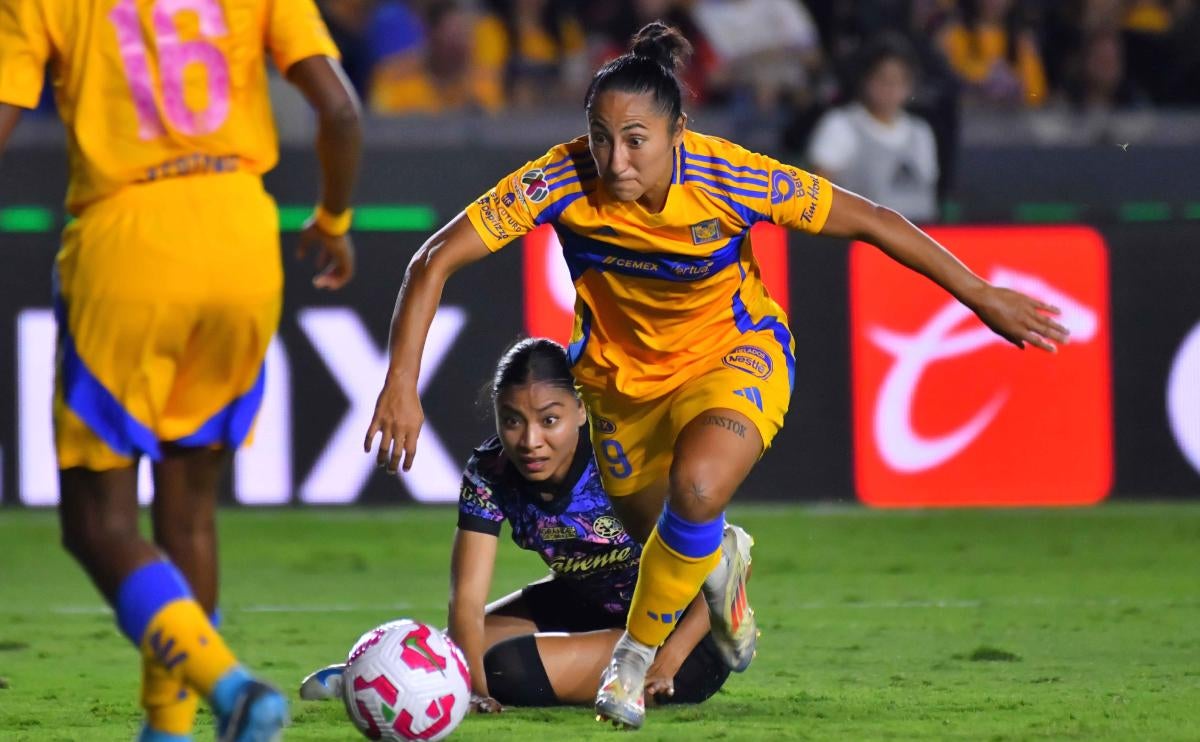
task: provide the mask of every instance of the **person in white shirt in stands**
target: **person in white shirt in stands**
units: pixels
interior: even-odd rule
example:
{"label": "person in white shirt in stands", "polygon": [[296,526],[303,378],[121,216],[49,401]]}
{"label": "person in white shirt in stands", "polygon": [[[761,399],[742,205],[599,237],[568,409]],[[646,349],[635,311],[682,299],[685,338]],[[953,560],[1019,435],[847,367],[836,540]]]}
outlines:
{"label": "person in white shirt in stands", "polygon": [[928,123],[904,110],[904,106],[912,97],[917,69],[916,58],[908,42],[900,35],[883,34],[866,43],[861,52],[854,102],[827,112],[820,120],[809,143],[807,157],[810,167],[821,175],[884,206],[894,209],[913,222],[933,222],[938,218],[936,187],[939,174],[934,134]]}

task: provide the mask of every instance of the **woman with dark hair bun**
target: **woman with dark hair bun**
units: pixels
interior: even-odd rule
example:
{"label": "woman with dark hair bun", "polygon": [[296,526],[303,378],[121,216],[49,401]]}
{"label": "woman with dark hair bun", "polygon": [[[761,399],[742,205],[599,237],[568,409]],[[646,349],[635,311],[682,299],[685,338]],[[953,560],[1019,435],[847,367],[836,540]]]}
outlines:
{"label": "woman with dark hair bun", "polygon": [[575,323],[567,355],[593,424],[591,434],[607,493],[630,535],[645,542],[627,624],[604,675],[595,705],[600,717],[633,728],[644,723],[644,683],[657,651],[694,601],[706,601],[714,639],[728,668],[743,671],[753,658],[758,631],[745,594],[752,540],[742,529],[724,524],[726,505],[782,426],[794,379],[795,347],[782,310],[767,294],[748,234],[755,222],[766,221],[804,231],[870,242],[902,264],[927,276],[976,313],[986,325],[1019,348],[1028,344],[1052,352],[1068,331],[1047,315],[1059,310],[1022,294],[987,283],[898,213],[835,186],[824,179],[718,138],[687,130],[678,73],[690,48],[677,30],[655,21],[634,35],[632,50],[596,71],[584,101],[588,135],[558,146],[505,177],[428,240],[410,260],[391,323],[389,369],[363,444],[390,472],[411,467],[423,418],[416,382],[423,347],[446,280],[458,269],[488,256],[541,224],[554,225],[576,289]]}
{"label": "woman with dark hair bun", "polygon": [[[472,679],[472,708],[479,712],[499,712],[501,705],[540,706],[593,703],[602,672],[625,625],[642,549],[618,520],[606,495],[588,437],[586,412],[576,392],[565,348],[546,338],[519,340],[501,356],[490,387],[497,433],[475,449],[467,464],[460,493],[458,523],[452,554],[448,632],[465,654]],[[702,609],[680,623],[655,660],[645,692],[661,703],[700,703],[716,692],[730,674],[707,631],[707,615]],[[487,605],[502,522],[509,522],[513,540],[519,547],[537,553],[551,569],[551,575]],[[341,697],[343,664],[334,664],[310,674],[301,684],[300,695],[305,701]]]}

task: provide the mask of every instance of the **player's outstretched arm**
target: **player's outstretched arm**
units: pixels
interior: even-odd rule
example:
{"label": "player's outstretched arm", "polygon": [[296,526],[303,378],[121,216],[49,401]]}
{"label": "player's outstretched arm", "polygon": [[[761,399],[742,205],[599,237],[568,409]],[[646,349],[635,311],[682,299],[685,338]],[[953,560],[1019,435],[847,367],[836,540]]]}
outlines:
{"label": "player's outstretched arm", "polygon": [[354,252],[349,236],[351,198],[359,167],[361,142],[360,107],[357,98],[337,61],[325,56],[313,56],[298,61],[287,69],[287,79],[300,90],[318,117],[315,145],[320,165],[322,181],[317,210],[301,232],[297,256],[303,258],[316,247],[318,275],[312,280],[316,287],[337,290],[349,282],[354,272]]}
{"label": "player's outstretched arm", "polygon": [[376,436],[380,436],[377,464],[393,474],[402,466],[404,471],[411,469],[424,417],[417,389],[417,381],[424,345],[446,281],[456,271],[491,254],[465,214],[461,213],[427,240],[415,254],[407,267],[394,309],[389,336],[389,368],[364,441],[364,450],[370,453]]}
{"label": "player's outstretched arm", "polygon": [[496,536],[458,528],[455,535],[451,560],[451,578],[447,626],[450,637],[463,650],[471,677],[472,711],[488,713],[501,711],[501,705],[490,696],[484,667],[486,603],[491,586],[498,540]]}
{"label": "player's outstretched arm", "polygon": [[0,103],[0,156],[4,153],[8,140],[16,126],[21,116],[23,109],[19,107],[6,103]]}
{"label": "player's outstretched arm", "polygon": [[1026,343],[1050,352],[1055,352],[1057,343],[1067,343],[1068,330],[1046,314],[1060,314],[1058,308],[1018,292],[994,286],[973,273],[951,253],[932,238],[893,210],[878,205],[851,192],[836,187],[828,218],[821,233],[830,236],[864,241],[877,246],[893,259],[931,279],[976,313],[989,328],[1019,348],[1024,348]]}

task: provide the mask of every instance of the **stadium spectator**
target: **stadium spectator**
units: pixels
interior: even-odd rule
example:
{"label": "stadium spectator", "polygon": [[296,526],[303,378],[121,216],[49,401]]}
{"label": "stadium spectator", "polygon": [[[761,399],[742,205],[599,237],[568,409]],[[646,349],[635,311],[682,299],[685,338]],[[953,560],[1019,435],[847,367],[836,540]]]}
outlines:
{"label": "stadium spectator", "polygon": [[797,0],[698,0],[692,7],[692,19],[713,48],[717,61],[708,81],[710,90],[719,91],[735,117],[740,138],[754,146],[771,147],[778,138],[778,131],[793,109],[811,105],[813,89],[823,70],[824,58],[816,25],[804,5]]}
{"label": "stadium spectator", "polygon": [[1047,82],[1036,35],[1028,23],[1021,6],[1014,0],[958,0],[956,16],[947,23],[942,32],[940,42],[949,62],[964,84],[964,94],[966,102],[1001,107],[1040,107],[1047,102]]}
{"label": "stadium spectator", "polygon": [[[143,722],[139,742],[180,742],[190,739],[200,696],[212,706],[219,739],[246,742],[275,740],[288,719],[286,698],[243,668],[216,628],[218,579],[215,513],[223,473],[250,430],[265,392],[264,358],[279,321],[283,295],[278,211],[261,178],[279,158],[265,71],[267,55],[319,114],[315,145],[323,175],[318,205],[301,232],[301,255],[316,248],[321,271],[313,282],[318,288],[340,289],[353,275],[349,200],[357,171],[360,134],[357,103],[336,61],[337,51],[311,0],[283,0],[193,5],[82,0],[10,0],[0,10],[0,154],[24,109],[36,106],[49,65],[69,151],[68,210],[74,218],[64,229],[53,281],[58,339],[53,410],[62,542],[113,609],[118,625],[141,655]],[[140,535],[138,505],[138,463],[150,458],[154,475],[153,544]]]}
{"label": "stadium spectator", "polygon": [[[464,471],[451,564],[451,587],[448,632],[465,653],[472,680],[472,709],[485,712],[500,711],[501,704],[521,706],[585,705],[593,702],[601,674],[621,633],[636,581],[641,548],[619,522],[606,495],[590,442],[585,408],[576,391],[565,348],[551,340],[538,338],[521,340],[505,351],[496,368],[490,391],[497,433],[475,449]],[[707,611],[698,603],[677,625],[649,673],[645,694],[661,703],[700,703],[717,691],[729,675],[707,635]],[[551,575],[487,605],[501,526],[506,520],[518,547],[535,553],[553,570]],[[343,664],[316,670],[301,683],[300,696],[308,701],[340,697]]]}
{"label": "stadium spectator", "polygon": [[490,0],[491,12],[483,16],[476,32],[476,43],[487,50],[485,56],[490,59],[503,60],[504,86],[509,107],[525,109],[577,100],[586,87],[589,72],[584,32],[569,4],[552,0]]}
{"label": "stadium spectator", "polygon": [[402,3],[389,3],[378,11],[368,36],[376,62],[371,74],[369,101],[372,110],[383,115],[434,114],[462,111],[498,112],[504,107],[503,73],[504,61],[503,50],[482,41],[480,15],[470,4],[456,0],[430,3],[423,19]]}
{"label": "stadium spectator", "polygon": [[914,53],[905,39],[897,34],[886,34],[876,37],[860,50],[854,102],[826,113],[817,126],[808,150],[807,161],[821,175],[880,204],[894,209],[913,222],[933,222],[937,217],[936,185],[938,178],[937,152],[933,131],[924,120],[903,110],[913,93],[918,70]]}
{"label": "stadium spectator", "polygon": [[387,372],[363,444],[388,471],[411,470],[424,418],[417,386],[422,353],[446,281],[457,270],[484,259],[541,224],[552,224],[564,248],[577,294],[571,353],[574,375],[593,421],[592,432],[606,490],[625,528],[645,543],[626,629],[614,650],[595,703],[599,716],[635,728],[644,722],[643,690],[646,674],[679,616],[703,590],[714,640],[727,667],[745,671],[753,657],[758,631],[745,594],[752,541],[747,533],[725,523],[725,508],[779,431],[789,404],[796,357],[784,313],[766,291],[747,236],[753,223],[767,221],[811,233],[866,240],[898,262],[932,279],[1009,343],[1051,351],[1066,338],[1066,328],[1044,313],[1058,310],[1017,292],[988,284],[902,216],[810,174],[728,141],[689,130],[676,74],[691,48],[676,30],[655,22],[637,33],[628,52],[595,73],[584,104],[589,135],[552,147],[546,154],[505,176],[428,239],[409,262],[392,315]]}

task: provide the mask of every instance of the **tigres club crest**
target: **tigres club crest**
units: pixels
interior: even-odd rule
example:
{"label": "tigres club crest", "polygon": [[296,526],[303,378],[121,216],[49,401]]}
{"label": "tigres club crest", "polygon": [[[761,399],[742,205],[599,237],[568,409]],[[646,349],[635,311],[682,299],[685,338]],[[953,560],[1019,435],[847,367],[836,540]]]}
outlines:
{"label": "tigres club crest", "polygon": [[715,241],[721,239],[720,223],[718,219],[714,218],[690,226],[693,243],[697,245],[703,244]]}
{"label": "tigres club crest", "polygon": [[547,197],[549,191],[547,182],[541,169],[534,169],[525,173],[521,178],[521,182],[525,186],[524,195],[534,202],[541,202]]}
{"label": "tigres club crest", "polygon": [[604,515],[595,519],[593,523],[593,530],[600,537],[608,539],[615,539],[626,533],[623,525],[616,517],[608,515]]}
{"label": "tigres club crest", "polygon": [[770,355],[758,346],[743,345],[735,348],[724,356],[722,360],[727,367],[742,371],[757,378],[765,380],[770,376],[773,370],[773,365]]}

